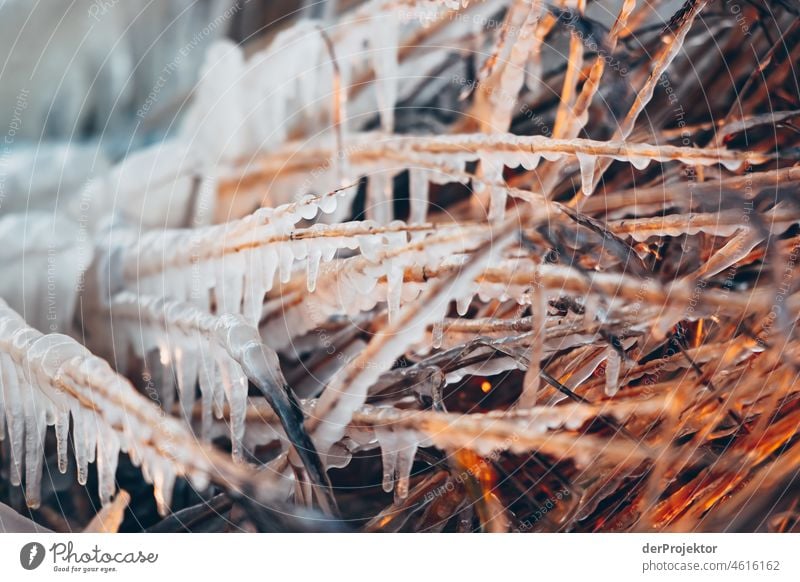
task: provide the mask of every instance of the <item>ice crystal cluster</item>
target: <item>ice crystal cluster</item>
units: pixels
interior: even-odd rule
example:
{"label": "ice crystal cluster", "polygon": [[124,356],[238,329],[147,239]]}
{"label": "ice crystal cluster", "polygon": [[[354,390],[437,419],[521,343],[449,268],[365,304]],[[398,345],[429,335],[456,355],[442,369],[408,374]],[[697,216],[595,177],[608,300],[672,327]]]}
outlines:
{"label": "ice crystal cluster", "polygon": [[[5,275],[0,285],[0,375],[1,501],[29,508],[35,521],[53,529],[86,526],[86,511],[56,520],[43,508],[97,496],[114,527],[180,529],[181,519],[201,530],[527,531],[784,530],[797,522],[800,404],[797,386],[800,226],[798,150],[800,23],[792,3],[742,2],[736,13],[724,1],[366,0],[327,3],[325,11],[299,10],[243,44],[220,37],[203,44],[198,79],[172,118],[160,119],[159,137],[89,171],[80,155],[54,179],[30,149],[13,150],[4,160],[0,237]],[[73,144],[47,144],[46,156],[76,156]],[[147,510],[151,483],[160,517]],[[7,178],[36,166],[29,181]]]}

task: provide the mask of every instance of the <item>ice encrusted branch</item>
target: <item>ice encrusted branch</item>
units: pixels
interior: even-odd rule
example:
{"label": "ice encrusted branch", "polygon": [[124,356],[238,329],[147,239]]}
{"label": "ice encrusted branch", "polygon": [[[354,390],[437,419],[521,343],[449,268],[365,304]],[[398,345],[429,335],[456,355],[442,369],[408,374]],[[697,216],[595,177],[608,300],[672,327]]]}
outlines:
{"label": "ice encrusted branch", "polygon": [[512,225],[497,231],[502,234],[483,239],[478,249],[452,278],[442,278],[425,290],[416,302],[407,305],[401,310],[397,319],[375,335],[364,350],[335,375],[321,396],[312,416],[307,420],[307,427],[320,453],[324,455],[341,437],[354,412],[365,402],[368,390],[385,370],[389,369],[407,348],[423,336],[428,325],[442,318],[450,301],[464,294],[464,287],[471,288],[476,275],[481,272],[497,253],[510,243],[516,232]]}
{"label": "ice encrusted branch", "polygon": [[256,324],[260,317],[264,295],[274,287],[276,276],[284,283],[290,280],[295,264],[302,263],[306,266],[307,289],[314,290],[321,263],[332,261],[339,249],[354,250],[360,248],[363,252],[402,245],[407,241],[409,228],[398,222],[385,227],[369,222],[356,222],[331,225],[316,224],[307,228],[294,228],[302,220],[312,220],[322,213],[334,212],[338,198],[347,194],[349,188],[318,197],[308,196],[301,201],[272,208],[263,208],[242,219],[223,224],[193,229],[158,230],[144,233],[132,247],[121,237],[109,254],[109,264],[112,271],[112,294],[127,289],[134,289],[142,293],[192,302],[205,311],[214,310],[218,313],[242,313],[248,322]]}
{"label": "ice encrusted branch", "polygon": [[[457,225],[442,225],[431,229],[426,237],[395,246],[361,246],[361,255],[331,262],[320,271],[319,283],[313,293],[308,293],[299,278],[283,288],[281,296],[266,303],[263,322],[268,332],[265,338],[274,349],[281,349],[290,344],[292,338],[301,335],[337,314],[353,315],[372,309],[381,302],[386,302],[390,320],[397,318],[402,305],[415,301],[423,287],[406,277],[408,270],[420,271],[454,262],[460,267],[474,248],[474,237],[482,238],[489,234],[489,228],[482,225],[463,226]],[[464,287],[462,295],[471,297],[468,287]],[[464,302],[463,296],[457,300]]]}
{"label": "ice encrusted branch", "polygon": [[[341,444],[350,454],[380,447],[383,464],[383,484],[387,493],[395,486],[400,499],[407,495],[412,464],[418,446],[432,446],[450,452],[463,448],[475,449],[479,454],[489,457],[505,451],[517,454],[527,454],[534,451],[559,455],[565,446],[573,450],[580,464],[586,464],[600,448],[608,446],[606,441],[576,434],[586,423],[603,415],[624,423],[633,414],[656,417],[663,413],[666,397],[662,393],[646,400],[636,399],[618,402],[611,406],[606,402],[596,404],[563,402],[556,406],[539,406],[522,410],[481,413],[467,415],[424,410],[402,410],[392,407],[365,405],[356,410],[344,433],[345,437]],[[644,458],[651,453],[646,443],[616,442],[606,451],[611,459],[629,462]],[[255,401],[247,408],[255,428],[278,423],[270,410]],[[276,432],[262,430],[260,434],[251,436],[260,444],[268,444],[276,437]],[[303,402],[304,407],[313,415],[317,402]]]}
{"label": "ice encrusted branch", "polygon": [[277,354],[262,342],[258,329],[246,322],[241,315],[227,314],[220,316],[208,314],[191,304],[162,298],[137,296],[129,292],[124,292],[113,298],[109,312],[116,323],[114,339],[117,343],[116,353],[123,353],[130,346],[143,361],[150,361],[148,355],[155,351],[163,373],[159,374],[162,403],[165,409],[171,411],[176,378],[182,413],[190,421],[195,403],[195,394],[198,381],[201,395],[201,438],[210,442],[213,417],[222,418],[225,401],[227,405],[233,458],[240,461],[244,458],[245,416],[249,385],[255,386],[262,392],[280,419],[285,434],[314,482],[319,485],[327,484],[323,469],[312,443],[303,429],[303,416],[283,376]]}
{"label": "ice encrusted branch", "polygon": [[[634,101],[624,118],[620,122],[612,139],[626,140],[633,130],[639,117],[653,97],[657,85],[666,71],[682,49],[687,36],[696,18],[708,3],[708,0],[696,0],[684,3],[686,9],[677,13],[680,17],[675,21],[671,22],[672,30],[668,30],[662,37],[662,45],[654,56],[652,67],[645,82],[638,92]],[[593,192],[603,174],[610,166],[611,160],[605,159],[593,169],[591,182],[584,187],[584,191],[587,195]]]}
{"label": "ice encrusted branch", "polygon": [[[442,226],[422,238],[394,248],[334,261],[321,270],[318,286],[313,293],[307,293],[302,274],[283,288],[281,296],[266,302],[263,322],[268,343],[276,349],[284,349],[295,338],[339,315],[355,316],[385,302],[393,315],[402,305],[416,300],[421,292],[438,278],[450,276],[460,270],[468,255],[470,237],[481,236],[490,230],[488,225]],[[677,311],[690,299],[692,281],[678,281],[667,287],[629,275],[610,272],[583,272],[574,266],[546,264],[536,266],[534,257],[519,256],[519,251],[512,251],[478,275],[471,288],[464,286],[463,296],[457,297],[459,313],[465,313],[475,297],[483,301],[512,299],[521,305],[532,305],[535,301],[538,311],[542,311],[542,303],[568,294],[582,300],[593,297],[606,302],[602,311],[607,315],[627,301],[638,297],[652,305],[674,305]],[[741,227],[740,213],[726,211],[716,214],[704,213],[615,221],[605,224],[609,231],[621,237],[630,237],[637,241],[702,232],[731,238],[732,258],[721,255],[715,262],[729,263],[754,243],[738,244],[736,234]],[[780,233],[796,222],[796,218],[785,208],[779,206],[768,212],[771,233]],[[540,202],[537,206],[542,218],[563,220],[571,225],[560,213],[560,205],[510,189],[511,195]],[[706,303],[730,310],[736,307],[708,289]],[[540,289],[542,297],[537,301],[531,289]]]}
{"label": "ice encrusted branch", "polygon": [[[412,173],[410,197],[416,208],[427,207],[428,183],[466,182],[470,176],[464,173],[467,163],[479,161],[483,169],[478,177],[483,181],[502,184],[502,169],[520,167],[530,171],[537,168],[542,159],[553,162],[577,161],[589,187],[596,166],[616,160],[631,164],[637,169],[644,169],[652,162],[679,162],[695,166],[721,165],[732,172],[747,162],[758,163],[770,158],[768,154],[719,148],[700,148],[627,142],[623,140],[605,141],[578,138],[556,139],[545,136],[521,136],[505,133],[481,134],[458,134],[438,136],[415,136],[356,133],[349,135],[347,144],[349,173],[345,178],[354,181],[366,176],[369,190],[371,181],[373,198],[368,207],[386,206],[390,178],[406,170]],[[306,141],[288,144],[279,150],[259,157],[259,163],[239,166],[220,179],[234,188],[244,180],[269,183],[279,179],[291,184],[287,176],[301,176],[317,172],[321,161],[338,159],[333,145],[321,141],[311,148]],[[491,186],[497,219],[502,220],[506,191]],[[411,221],[419,221],[424,212],[416,209]],[[332,184],[322,181],[328,188]]]}
{"label": "ice encrusted branch", "polygon": [[183,424],[161,412],[155,404],[136,391],[128,380],[114,372],[106,361],[95,356],[73,339],[61,334],[43,334],[27,325],[21,317],[0,300],[0,363],[2,382],[0,409],[9,435],[12,460],[11,484],[20,484],[24,475],[27,502],[30,507],[39,506],[46,426],[55,426],[59,471],[66,472],[71,418],[78,482],[86,484],[89,462],[97,462],[99,495],[104,504],[109,502],[115,490],[115,476],[119,452],[126,452],[135,464],[140,465],[145,479],[153,484],[160,512],[167,512],[176,476],[185,476],[201,489],[211,480],[242,491],[248,491],[266,500],[270,494],[270,477],[257,475],[244,466],[236,465],[220,452],[199,443]]}

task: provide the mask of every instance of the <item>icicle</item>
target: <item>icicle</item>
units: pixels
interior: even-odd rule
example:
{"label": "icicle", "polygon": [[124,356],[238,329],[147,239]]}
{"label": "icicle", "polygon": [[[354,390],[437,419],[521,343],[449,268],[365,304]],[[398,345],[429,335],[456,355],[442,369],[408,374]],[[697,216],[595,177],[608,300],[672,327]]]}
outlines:
{"label": "icicle", "polygon": [[223,256],[218,263],[218,274],[216,280],[217,304],[217,313],[240,313],[243,293],[243,285],[244,283],[242,275],[246,269],[246,265],[243,255],[238,252]]}
{"label": "icicle", "polygon": [[4,383],[2,369],[2,361],[0,361],[0,442],[5,440],[6,422],[6,409],[4,391],[3,385]]}
{"label": "icicle", "polygon": [[338,204],[337,196],[334,194],[332,195],[324,195],[320,197],[317,203],[320,212],[324,214],[331,214],[335,212],[337,208]]}
{"label": "icicle", "polygon": [[182,412],[185,418],[191,418],[191,411],[194,405],[196,384],[199,370],[202,378],[202,373],[206,366],[205,361],[201,362],[196,351],[189,347],[188,340],[184,346],[176,348],[175,353],[176,371],[179,394],[179,398]]}
{"label": "icicle", "polygon": [[57,448],[58,468],[60,473],[66,474],[68,466],[68,434],[70,421],[69,420],[69,411],[64,411],[58,410],[57,415],[55,429]]}
{"label": "icicle", "polygon": [[321,249],[318,244],[312,244],[308,252],[307,265],[307,287],[308,291],[313,293],[316,288],[316,283],[319,272],[319,268],[322,255]]}
{"label": "icicle", "polygon": [[552,162],[560,161],[564,157],[564,153],[557,151],[544,150],[541,154],[542,158],[543,158],[547,161]]}
{"label": "icicle", "polygon": [[212,411],[213,405],[215,388],[214,383],[215,369],[216,365],[210,355],[199,365],[199,383],[201,395],[201,437],[205,440],[210,440],[210,432],[213,421]]}
{"label": "icicle", "polygon": [[213,261],[209,260],[200,260],[196,267],[197,271],[197,276],[196,289],[193,289],[192,300],[196,305],[205,311],[211,310],[211,297],[209,290],[214,289],[216,281],[215,265]]}
{"label": "icicle", "polygon": [[378,171],[369,175],[367,187],[367,202],[365,211],[368,219],[374,220],[377,224],[384,225],[388,224],[392,221],[393,215],[393,191],[392,174],[386,171]]}
{"label": "icicle", "polygon": [[582,193],[587,196],[592,195],[592,182],[597,160],[596,156],[580,152],[576,152],[576,156],[579,162],[582,186],[581,185]]}
{"label": "icicle", "polygon": [[381,453],[383,468],[382,488],[387,493],[393,491],[396,468],[398,439],[390,428],[376,427],[375,434],[381,449]]}
{"label": "icicle", "polygon": [[305,240],[302,239],[298,240],[293,240],[285,244],[291,247],[293,256],[295,261],[302,261],[306,259],[308,255],[308,244]]}
{"label": "icicle", "polygon": [[115,432],[107,427],[103,427],[101,437],[97,443],[97,466],[99,495],[102,505],[109,505],[116,489],[115,481],[115,477],[120,449],[120,445],[119,440]]}
{"label": "icicle", "polygon": [[395,470],[397,475],[396,497],[400,499],[404,499],[408,497],[409,488],[410,474],[413,466],[413,462],[416,455],[418,445],[413,434],[410,440],[396,437],[399,446],[397,449]]}
{"label": "icicle", "polygon": [[523,152],[520,156],[520,165],[526,170],[531,171],[535,170],[538,166],[541,160],[541,156],[538,154]]}
{"label": "icicle", "polygon": [[[201,473],[217,482],[228,482],[238,489],[255,478],[246,467],[236,467],[213,449],[198,446],[195,438],[171,416],[160,414],[157,407],[138,391],[124,378],[112,370],[107,362],[90,354],[83,346],[71,338],[56,334],[44,335],[30,327],[0,301],[0,359],[3,375],[3,404],[6,413],[21,405],[22,413],[15,424],[24,423],[21,442],[12,445],[16,456],[25,456],[25,483],[28,506],[35,507],[39,505],[45,429],[47,425],[56,425],[60,469],[64,469],[67,418],[64,406],[69,407],[74,427],[73,437],[79,484],[86,485],[88,465],[96,459],[101,500],[106,503],[112,498],[117,460],[120,450],[127,451],[135,462],[141,462],[144,478],[154,483],[160,511],[168,509],[173,483],[178,472],[196,480]],[[148,306],[158,314],[162,303],[159,299]],[[9,362],[16,373],[14,386],[10,383]],[[13,387],[24,388],[24,398],[18,398],[20,392]],[[9,426],[13,440],[17,428]],[[258,478],[272,479],[268,474]]]}
{"label": "icicle", "polygon": [[[116,252],[121,281],[113,287],[115,293],[130,287],[140,293],[186,299],[190,297],[192,302],[205,310],[209,309],[209,298],[216,298],[216,312],[240,313],[245,292],[245,277],[248,285],[247,294],[249,312],[253,314],[261,291],[256,283],[263,281],[266,292],[272,288],[274,273],[279,268],[282,281],[288,282],[295,262],[306,257],[308,244],[318,244],[323,257],[333,256],[337,250],[330,240],[350,248],[353,239],[345,237],[330,237],[327,244],[309,243],[301,237],[286,241],[299,221],[313,219],[321,209],[326,211],[335,210],[338,198],[354,193],[356,188],[347,188],[334,193],[272,208],[261,209],[241,219],[222,224],[191,229],[153,230],[140,235],[135,243],[123,236],[114,240],[121,247]],[[257,259],[247,260],[254,255],[259,258],[263,279],[259,279],[257,269],[251,275],[248,265]],[[313,232],[335,227],[319,225],[308,229]]]}
{"label": "icicle", "polygon": [[245,430],[245,420],[247,401],[248,383],[238,364],[224,356],[227,361],[220,365],[220,369],[226,395],[230,409],[230,425],[232,449],[232,453],[234,460],[241,462],[243,458],[242,441]]}
{"label": "icicle", "polygon": [[[380,252],[382,251],[382,237],[375,235],[369,234],[355,236],[362,255],[367,260],[373,263],[378,263],[381,258]],[[378,224],[368,220],[364,225],[365,227],[370,229]]]}
{"label": "icicle", "polygon": [[606,359],[605,376],[605,392],[607,396],[611,397],[617,394],[621,364],[621,358],[619,353],[614,349],[610,347],[608,349],[608,358]]}
{"label": "icicle", "polygon": [[159,348],[160,372],[160,389],[161,407],[167,411],[171,410],[175,400],[176,378],[168,342],[161,341],[162,346]]}
{"label": "icicle", "polygon": [[382,487],[385,492],[391,492],[394,488],[396,499],[404,499],[408,496],[410,476],[418,445],[415,433],[407,436],[397,433],[389,426],[374,426],[374,433],[381,451],[383,470]]}
{"label": "icicle", "polygon": [[192,227],[206,226],[212,224],[217,203],[218,181],[218,177],[212,173],[204,174],[197,190],[197,198],[193,210]]}
{"label": "icicle", "polygon": [[634,168],[641,171],[645,169],[649,166],[651,159],[643,156],[629,156],[628,160]]}
{"label": "icicle", "polygon": [[390,260],[387,270],[387,298],[389,321],[394,321],[400,309],[402,293],[402,289],[404,272],[403,265]]}
{"label": "icicle", "polygon": [[86,414],[89,417],[84,425],[85,434],[84,434],[87,450],[87,459],[89,463],[94,463],[96,460],[96,451],[98,436],[98,432],[100,423],[98,418],[92,413],[87,411]]}
{"label": "icicle", "polygon": [[429,198],[429,188],[428,171],[420,168],[410,168],[409,173],[410,209],[408,222],[411,224],[420,224],[425,222],[427,214]]}
{"label": "icicle", "polygon": [[443,341],[443,329],[444,327],[443,320],[438,320],[433,323],[432,330],[432,346],[435,350],[441,348]]}
{"label": "icicle", "polygon": [[369,389],[388,368],[410,347],[423,340],[429,325],[445,316],[445,309],[450,300],[473,290],[475,278],[503,252],[514,236],[514,231],[500,233],[491,239],[483,238],[480,250],[472,254],[453,277],[438,281],[426,289],[414,304],[408,304],[399,317],[379,334],[374,336],[366,348],[333,377],[319,399],[309,430],[319,452],[326,454],[334,444],[340,440],[353,414],[365,401]]}
{"label": "icicle", "polygon": [[175,479],[175,472],[169,464],[159,460],[152,476],[155,497],[158,511],[160,515],[167,515],[170,509]]}
{"label": "icicle", "polygon": [[26,471],[25,492],[27,506],[34,509],[39,507],[43,460],[44,456],[44,435],[46,428],[46,414],[41,402],[37,402],[31,390],[25,399],[25,467]]}
{"label": "icicle", "polygon": [[11,468],[10,481],[13,486],[19,486],[21,482],[24,445],[24,418],[22,401],[16,367],[10,355],[5,353],[0,353],[0,361],[2,370],[6,420],[9,435],[12,461]]}
{"label": "icicle", "polygon": [[258,249],[247,252],[246,260],[247,269],[245,274],[242,313],[246,320],[253,325],[257,325],[261,315],[262,305],[265,293],[264,274],[263,264]]}
{"label": "icicle", "polygon": [[744,161],[735,159],[731,160],[727,159],[724,159],[719,161],[728,171],[735,172],[739,171],[744,163]]}
{"label": "icicle", "polygon": [[73,435],[74,451],[77,469],[77,480],[80,485],[86,485],[88,474],[89,452],[85,436],[86,430],[87,415],[77,404],[72,408],[73,426]]}
{"label": "icicle", "polygon": [[292,270],[294,259],[294,255],[290,246],[290,245],[284,244],[280,245],[278,250],[279,268],[279,274],[281,283],[286,284],[291,280]]}
{"label": "icicle", "polygon": [[471,293],[457,298],[456,303],[456,307],[458,315],[463,317],[467,315],[470,306],[473,298],[473,294]]}
{"label": "icicle", "polygon": [[261,265],[262,271],[262,281],[264,285],[265,292],[269,292],[273,288],[276,272],[278,271],[279,259],[277,251],[274,248],[268,247],[260,250]]}
{"label": "icicle", "polygon": [[387,135],[394,132],[394,110],[398,92],[398,62],[399,28],[398,17],[393,11],[385,10],[379,14],[375,15],[369,28],[370,55],[375,73],[375,88],[381,120],[382,129]]}
{"label": "icicle", "polygon": [[490,192],[489,220],[498,222],[503,220],[505,216],[505,209],[507,201],[507,190],[502,187],[492,186]]}
{"label": "icicle", "polygon": [[[218,419],[224,418],[224,408],[226,393],[225,388],[225,384],[222,373],[222,367],[217,363],[212,369],[213,400],[212,403],[214,416]],[[213,361],[218,363],[218,357],[217,352],[224,349],[212,342],[211,347]]]}

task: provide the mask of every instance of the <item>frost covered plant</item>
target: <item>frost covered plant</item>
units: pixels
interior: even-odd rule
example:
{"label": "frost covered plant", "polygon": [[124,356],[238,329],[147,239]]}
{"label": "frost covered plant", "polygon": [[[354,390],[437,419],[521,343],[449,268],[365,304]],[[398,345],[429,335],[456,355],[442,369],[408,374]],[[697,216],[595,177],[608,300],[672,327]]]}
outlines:
{"label": "frost covered plant", "polygon": [[[156,144],[129,153],[89,183],[58,193],[66,200],[55,214],[34,203],[25,215],[0,210],[0,237],[10,276],[0,285],[1,432],[4,436],[1,499],[21,509],[96,495],[52,475],[48,456],[53,441],[57,468],[83,485],[97,477],[101,514],[31,512],[46,527],[183,529],[303,530],[426,531],[606,531],[785,530],[797,522],[800,402],[796,373],[800,239],[799,94],[793,67],[800,56],[800,23],[783,3],[766,20],[757,1],[733,15],[720,2],[367,0],[303,13],[289,25],[245,47],[224,39],[212,44],[178,130]],[[135,493],[153,483],[159,516]],[[129,498],[136,525],[121,518]]]}

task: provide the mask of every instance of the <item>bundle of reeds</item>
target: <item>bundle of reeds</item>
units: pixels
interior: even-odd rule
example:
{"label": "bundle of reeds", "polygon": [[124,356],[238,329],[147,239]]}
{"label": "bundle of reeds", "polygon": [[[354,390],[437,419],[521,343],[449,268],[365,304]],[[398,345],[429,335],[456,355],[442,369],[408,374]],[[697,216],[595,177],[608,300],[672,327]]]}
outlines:
{"label": "bundle of reeds", "polygon": [[22,275],[3,282],[0,327],[2,471],[0,498],[47,528],[173,531],[784,531],[797,527],[800,459],[797,316],[800,309],[800,172],[798,157],[800,22],[794,2],[725,1],[368,0],[299,11],[249,44],[214,42],[176,131],[163,141],[125,156],[105,173],[68,193],[56,212],[0,214],[1,252]]}

